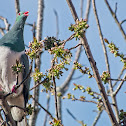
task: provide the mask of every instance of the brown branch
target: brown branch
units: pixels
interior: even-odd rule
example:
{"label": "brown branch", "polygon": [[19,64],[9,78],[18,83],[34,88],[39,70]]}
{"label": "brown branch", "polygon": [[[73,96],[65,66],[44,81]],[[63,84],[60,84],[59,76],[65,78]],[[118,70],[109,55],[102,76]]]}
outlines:
{"label": "brown branch", "polygon": [[122,80],[122,81],[118,86],[114,93],[115,97],[116,96],[124,83],[124,80],[126,80],[126,74],[125,74],[123,79]]}
{"label": "brown branch", "polygon": [[75,46],[69,49],[70,50],[77,48],[77,47],[83,45],[81,44],[82,43],[78,44]]}
{"label": "brown branch", "polygon": [[100,118],[103,111],[104,110],[102,110],[98,112],[98,114],[95,119],[92,125],[92,126],[96,126],[96,124]]}
{"label": "brown branch", "polygon": [[[50,97],[49,93],[47,96],[47,112],[49,109]],[[44,121],[43,126],[47,126],[46,125],[48,114],[46,113]]]}
{"label": "brown branch", "polygon": [[7,119],[7,122],[10,123],[11,126],[16,126],[15,122],[12,117],[11,113],[11,109],[7,102],[5,98],[6,94],[5,92],[1,91],[0,94],[1,106],[4,112]]}
{"label": "brown branch", "polygon": [[34,97],[32,95],[32,98],[43,110],[49,115],[51,119],[54,119],[51,113],[47,110],[37,101],[36,101]]}
{"label": "brown branch", "polygon": [[86,18],[88,23],[89,12],[90,13],[91,4],[91,0],[87,0],[87,3],[85,15],[85,20]]}
{"label": "brown branch", "polygon": [[[70,72],[67,77],[63,83],[63,85],[62,83],[60,87],[57,87],[57,91],[62,93],[63,96],[64,94],[68,89],[70,84],[70,82],[75,72],[74,65],[73,65]],[[81,51],[82,46],[79,46],[75,55],[75,62],[77,62],[78,61],[80,57]],[[62,102],[60,97],[58,97],[58,107],[59,113],[59,117],[62,121],[61,107],[61,103],[62,105],[61,101]],[[87,11],[86,18],[88,22],[89,15],[89,11],[90,9],[88,8],[91,8],[87,5],[90,5],[91,2],[89,1],[87,4],[86,13]],[[73,35],[66,40],[65,39],[64,46],[65,44],[65,43],[73,38],[75,33]],[[83,15],[83,11],[82,10],[84,9],[81,8],[81,15]],[[79,45],[80,44],[82,43],[80,39]]]}
{"label": "brown branch", "polygon": [[[124,67],[123,67],[117,79],[118,80],[120,80],[120,78],[124,72],[125,68],[124,70]],[[113,84],[113,88],[116,86],[118,81],[117,81]],[[110,90],[108,90],[107,93],[110,93]]]}
{"label": "brown branch", "polygon": [[69,115],[76,121],[80,124],[82,125],[80,126],[85,126],[84,122],[79,120],[67,109],[66,109]]}
{"label": "brown branch", "polygon": [[[44,10],[44,0],[38,0],[38,11],[37,20],[36,31],[36,35],[37,41],[40,41],[42,37],[43,20]],[[33,90],[33,96],[35,99],[35,101],[32,101],[32,106],[34,107],[34,111],[33,112],[31,116],[30,114],[29,122],[29,126],[34,126],[36,123],[37,118],[39,110],[37,103],[36,105],[36,100],[38,103],[39,99],[39,92],[40,94],[39,90],[40,90],[39,86],[37,87]],[[41,60],[41,53],[39,53],[37,58],[35,60],[35,68],[37,68],[40,72]],[[38,82],[34,82],[34,87],[37,83]]]}
{"label": "brown branch", "polygon": [[126,19],[124,19],[124,20],[120,22],[120,26],[121,25],[125,22],[126,22]]}
{"label": "brown branch", "polygon": [[9,24],[7,19],[1,16],[0,15],[0,19],[4,21],[5,27],[5,29],[8,33],[10,26],[10,24]]}
{"label": "brown branch", "polygon": [[64,40],[59,42],[59,44],[61,44],[65,45],[67,41],[69,41],[73,39],[75,34],[74,32],[68,39]]}
{"label": "brown branch", "polygon": [[20,12],[20,5],[19,0],[15,0],[15,3],[16,15]]}
{"label": "brown branch", "polygon": [[108,2],[108,0],[104,0],[109,10],[115,21],[121,32],[125,40],[126,40],[126,36],[125,32],[123,28],[119,22],[119,21],[116,15],[113,11],[111,7]]}
{"label": "brown branch", "polygon": [[[105,89],[102,83],[99,73],[98,68],[97,69],[96,63],[92,55],[90,48],[88,44],[87,39],[84,34],[83,38],[80,38],[82,41],[83,46],[87,55],[89,61],[93,71],[94,75],[95,78],[99,89],[103,100],[103,102],[105,106],[106,111],[108,114],[110,119],[113,126],[116,125],[114,126],[118,126],[118,124],[112,109],[106,93],[105,90]],[[76,13],[77,12],[73,13],[75,10],[74,6],[73,5],[71,0],[66,0],[73,16],[73,17],[75,20],[75,22],[77,18],[78,20],[78,17]]]}
{"label": "brown branch", "polygon": [[[103,50],[105,57],[106,67],[108,72],[110,73],[110,68],[109,61],[106,48],[104,41],[102,32],[99,20],[96,7],[95,0],[92,0],[92,3],[95,16],[98,29],[101,42],[103,49]],[[119,114],[118,110],[117,103],[115,96],[113,94],[113,89],[111,80],[109,80],[109,85],[111,94],[112,102],[115,106],[113,106],[116,114],[116,117],[119,123]],[[111,79],[111,74],[110,77]]]}

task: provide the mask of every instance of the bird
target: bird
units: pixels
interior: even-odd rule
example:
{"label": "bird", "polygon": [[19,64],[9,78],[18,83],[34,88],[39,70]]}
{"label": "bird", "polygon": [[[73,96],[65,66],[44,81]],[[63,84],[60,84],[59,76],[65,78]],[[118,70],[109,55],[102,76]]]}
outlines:
{"label": "bird", "polygon": [[[22,82],[24,78],[28,75],[29,71],[29,61],[27,56],[25,53],[24,34],[23,36],[25,22],[29,14],[29,11],[25,11],[27,12],[19,12],[17,15],[16,20],[13,26],[0,40],[0,90],[2,90],[6,92],[7,93],[9,93],[13,91],[12,89],[13,89],[17,82],[16,75],[15,76],[12,70],[12,66],[18,61],[24,66],[24,68],[22,72],[18,74],[18,84]],[[20,122],[23,120],[24,114],[24,110],[19,108],[19,107],[23,108],[26,107],[27,101],[28,103],[29,90],[30,82],[30,78],[28,78],[18,89],[9,96],[7,98],[7,103],[11,106],[18,106],[16,107],[12,107],[11,110],[11,114],[17,125],[18,123],[16,122]],[[22,126],[24,125],[25,126],[23,123]]]}

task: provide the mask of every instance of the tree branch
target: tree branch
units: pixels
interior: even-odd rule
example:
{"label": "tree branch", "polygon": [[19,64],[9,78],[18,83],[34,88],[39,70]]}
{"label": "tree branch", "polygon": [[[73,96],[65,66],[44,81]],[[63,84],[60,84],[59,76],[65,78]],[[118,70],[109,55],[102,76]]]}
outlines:
{"label": "tree branch", "polygon": [[118,86],[114,93],[115,97],[116,96],[124,83],[124,80],[126,80],[126,75],[125,73],[123,80]]}
{"label": "tree branch", "polygon": [[[42,37],[43,20],[44,8],[44,0],[38,0],[38,11],[37,24],[36,29],[37,27],[36,31],[36,35],[37,41],[40,41]],[[38,105],[36,102],[37,101],[38,103],[39,99],[39,91],[40,89],[38,85],[33,91],[33,96],[35,99],[36,100],[32,101],[32,105],[34,108],[34,110],[31,116],[30,115],[29,124],[31,126],[35,126],[39,110]],[[41,53],[39,53],[37,58],[35,60],[35,68],[37,68],[40,72],[41,60]],[[38,83],[34,82],[34,86]]]}
{"label": "tree branch", "polygon": [[[110,73],[110,68],[109,61],[106,48],[104,41],[102,32],[99,20],[96,7],[95,0],[92,0],[92,3],[95,16],[98,29],[101,42],[103,49],[103,50],[105,57],[106,67],[108,72]],[[111,80],[109,80],[109,86],[111,94],[112,102],[115,106],[113,106],[116,114],[116,117],[119,123],[119,114],[118,110],[117,103],[115,96],[113,94],[113,89]],[[111,74],[110,77],[111,79]]]}
{"label": "tree branch", "polygon": [[119,23],[119,21],[116,15],[113,11],[111,7],[108,2],[108,0],[104,0],[109,10],[115,21],[121,32],[125,40],[126,40],[126,35],[124,30],[122,26],[121,27],[121,23]]}
{"label": "tree branch", "polygon": [[[82,40],[82,43],[86,53],[91,66],[94,74],[94,76],[98,85],[98,87],[100,91],[105,107],[106,111],[108,114],[110,119],[113,126],[118,126],[118,125],[117,121],[115,117],[109,101],[107,95],[105,91],[105,89],[103,85],[100,77],[99,72],[94,59],[91,52],[90,48],[88,44],[87,39],[85,36],[85,34],[83,38],[79,38]],[[73,13],[75,10],[74,6],[73,5],[71,0],[66,0],[73,16],[73,17],[75,20],[75,22],[77,18],[78,20],[78,17],[76,13],[77,12]]]}
{"label": "tree branch", "polygon": [[10,24],[9,24],[7,19],[1,16],[0,15],[0,19],[4,21],[5,27],[6,28],[2,30],[6,30],[6,32],[8,32],[10,27]]}
{"label": "tree branch", "polygon": [[15,3],[16,15],[20,12],[20,5],[19,0],[15,0]]}
{"label": "tree branch", "polygon": [[98,114],[95,119],[92,125],[92,126],[96,126],[96,124],[101,116],[101,115],[103,111],[104,110],[102,110],[98,112]]}

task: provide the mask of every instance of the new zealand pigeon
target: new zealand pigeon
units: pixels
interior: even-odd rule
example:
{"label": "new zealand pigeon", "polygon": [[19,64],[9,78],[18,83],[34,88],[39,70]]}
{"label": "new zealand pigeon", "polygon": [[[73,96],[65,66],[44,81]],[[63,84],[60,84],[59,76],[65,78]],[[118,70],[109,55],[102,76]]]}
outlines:
{"label": "new zealand pigeon", "polygon": [[[21,12],[17,15],[15,23],[9,32],[3,36],[0,40],[0,89],[8,93],[12,91],[13,88],[17,81],[16,76],[13,72],[11,67],[13,66],[11,65],[15,65],[17,60],[21,62],[20,63],[24,65],[24,67],[23,72],[19,73],[18,79],[18,83],[22,82],[22,80],[26,77],[29,72],[29,62],[26,54],[25,53],[24,37],[23,36],[24,26],[26,19],[28,15],[28,11],[26,12]],[[22,121],[24,114],[24,110],[23,110],[19,108],[20,107],[25,108],[27,101],[28,103],[28,97],[29,89],[30,79],[26,79],[28,80],[18,88],[15,93],[7,97],[7,101],[9,105],[11,105],[20,106],[19,107],[12,107],[11,109],[11,113],[14,120],[18,122]]]}

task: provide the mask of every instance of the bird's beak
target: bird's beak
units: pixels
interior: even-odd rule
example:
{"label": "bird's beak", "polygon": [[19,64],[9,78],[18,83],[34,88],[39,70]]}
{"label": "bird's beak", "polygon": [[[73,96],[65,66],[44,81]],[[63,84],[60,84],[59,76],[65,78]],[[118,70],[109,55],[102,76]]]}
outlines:
{"label": "bird's beak", "polygon": [[28,16],[29,11],[27,11],[23,13],[25,16]]}

